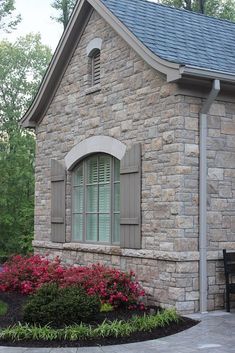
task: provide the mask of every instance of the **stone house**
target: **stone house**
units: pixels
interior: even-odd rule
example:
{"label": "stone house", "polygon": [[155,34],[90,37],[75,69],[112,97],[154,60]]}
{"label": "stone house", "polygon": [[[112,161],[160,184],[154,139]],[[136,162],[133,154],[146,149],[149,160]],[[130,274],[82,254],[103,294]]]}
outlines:
{"label": "stone house", "polygon": [[222,248],[235,249],[235,29],[235,24],[199,14],[172,8],[144,0],[79,0],[76,6],[33,103],[21,122],[24,127],[35,129],[37,142],[36,161],[35,218],[35,238],[33,243],[36,253],[59,255],[65,263],[89,264],[100,262],[125,270],[133,269],[144,286],[151,300],[165,306],[174,305],[180,311],[186,313],[217,309],[224,306],[224,282],[222,256]]}

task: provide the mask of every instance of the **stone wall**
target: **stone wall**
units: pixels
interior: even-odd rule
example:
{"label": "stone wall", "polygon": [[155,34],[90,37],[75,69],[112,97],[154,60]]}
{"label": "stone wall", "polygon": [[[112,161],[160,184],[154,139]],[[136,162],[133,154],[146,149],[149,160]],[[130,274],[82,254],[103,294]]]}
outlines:
{"label": "stone wall", "polygon": [[[182,312],[198,311],[199,286],[198,281],[198,144],[198,114],[203,100],[177,93],[177,85],[166,83],[165,78],[147,65],[100,17],[97,13],[93,13],[44,119],[37,128],[36,180],[35,251],[54,255],[59,254],[64,262],[86,264],[98,261],[119,267],[124,270],[133,269],[145,287],[151,299],[166,306],[174,305]],[[71,176],[69,172],[66,195],[66,243],[61,245],[50,243],[50,161],[52,157],[63,162],[65,156],[73,146],[87,138],[95,135],[105,135],[113,137],[130,146],[136,142],[141,142],[142,148],[142,250],[122,249],[116,247],[100,246],[71,243],[71,199],[70,186]],[[215,229],[218,233],[209,230],[210,247],[214,263],[220,254],[217,250],[222,248],[222,242],[215,240],[214,235],[219,238],[223,223],[226,230],[225,242],[231,241],[235,231],[229,228],[229,222],[234,222],[234,205],[234,169],[223,166],[217,167],[218,159],[224,159],[212,143],[218,129],[217,125],[222,113],[223,102],[213,108],[216,113],[211,114],[209,122],[210,167],[209,172],[209,182],[213,187],[214,176],[224,179],[214,180],[221,185],[219,190],[215,184],[216,193],[210,192],[209,218],[215,216],[213,212],[218,212],[222,223]],[[103,39],[101,54],[101,89],[93,94],[88,89],[88,82],[86,46],[95,36]],[[216,293],[221,292],[222,277],[216,274],[218,265],[211,266],[209,274],[210,292],[210,308],[221,305],[220,301],[215,304]],[[219,140],[224,141],[225,160],[229,159],[233,142],[228,125],[221,125]],[[224,121],[228,124],[234,115],[234,106],[231,105]],[[226,203],[227,210],[220,193],[232,195]],[[217,201],[222,203],[224,211],[215,211]]]}

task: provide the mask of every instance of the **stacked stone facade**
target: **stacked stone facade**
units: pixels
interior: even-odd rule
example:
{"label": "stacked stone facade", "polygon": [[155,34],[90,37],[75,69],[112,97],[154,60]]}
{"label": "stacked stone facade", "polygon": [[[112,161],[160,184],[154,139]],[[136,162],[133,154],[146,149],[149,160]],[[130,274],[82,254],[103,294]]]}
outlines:
{"label": "stacked stone facade", "polygon": [[[52,256],[59,255],[65,263],[90,264],[97,262],[108,264],[124,270],[133,269],[149,295],[149,300],[166,306],[175,305],[178,310],[185,313],[199,311],[199,254],[198,250],[199,228],[199,112],[204,100],[181,92],[176,83],[167,83],[165,77],[146,64],[108,25],[94,10],[69,64],[57,91],[44,118],[37,128],[35,235],[34,245],[35,251],[44,254],[48,253]],[[50,162],[52,158],[63,161],[67,153],[78,143],[89,137],[103,135],[112,137],[122,142],[128,147],[137,142],[142,144],[142,190],[141,194],[142,230],[142,246],[140,250],[122,249],[117,246],[90,245],[71,242],[71,172],[67,173],[66,202],[66,243],[62,244],[50,242],[51,221],[50,216],[51,193],[50,176]],[[224,282],[221,249],[226,248],[235,249],[235,135],[235,104],[220,99],[213,104],[208,119],[208,263],[209,309],[215,309],[224,306]],[[87,46],[94,37],[102,38],[101,59],[101,84],[99,91],[91,92],[89,88]]]}

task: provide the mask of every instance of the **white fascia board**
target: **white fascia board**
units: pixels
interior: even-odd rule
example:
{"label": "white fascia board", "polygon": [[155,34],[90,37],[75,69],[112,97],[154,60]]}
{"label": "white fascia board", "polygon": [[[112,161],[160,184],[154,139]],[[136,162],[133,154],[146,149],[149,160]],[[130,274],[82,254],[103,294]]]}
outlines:
{"label": "white fascia board", "polygon": [[130,45],[140,56],[146,62],[152,67],[158,71],[166,75],[167,77],[167,81],[173,81],[179,79],[181,76],[179,72],[180,65],[163,59],[159,57],[146,47],[142,42],[138,40],[136,36],[115,16],[113,14],[101,1],[97,0],[87,0],[92,6],[109,25]]}

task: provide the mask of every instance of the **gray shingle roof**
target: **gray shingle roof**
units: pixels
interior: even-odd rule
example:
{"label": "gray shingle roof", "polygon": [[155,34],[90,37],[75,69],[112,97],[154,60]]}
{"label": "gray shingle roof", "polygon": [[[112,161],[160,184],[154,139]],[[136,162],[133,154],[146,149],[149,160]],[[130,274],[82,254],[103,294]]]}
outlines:
{"label": "gray shingle roof", "polygon": [[173,8],[144,0],[101,0],[106,7],[142,42],[145,46],[162,59],[179,64],[192,66],[235,74],[235,23],[210,17],[200,14]]}

